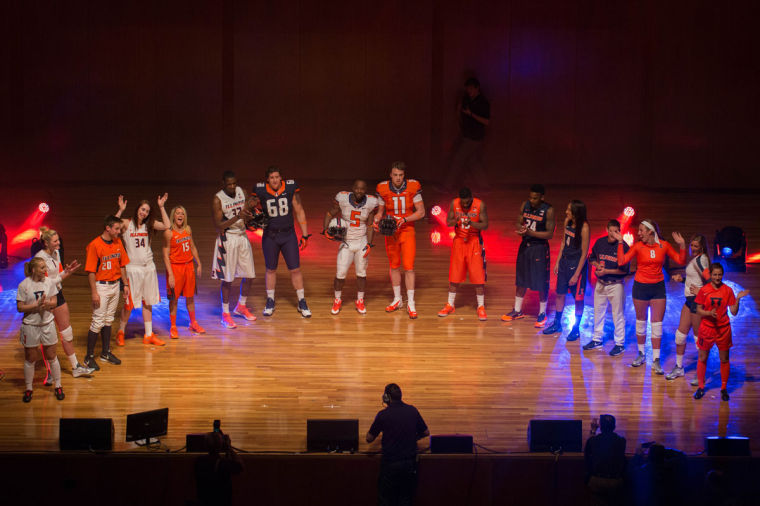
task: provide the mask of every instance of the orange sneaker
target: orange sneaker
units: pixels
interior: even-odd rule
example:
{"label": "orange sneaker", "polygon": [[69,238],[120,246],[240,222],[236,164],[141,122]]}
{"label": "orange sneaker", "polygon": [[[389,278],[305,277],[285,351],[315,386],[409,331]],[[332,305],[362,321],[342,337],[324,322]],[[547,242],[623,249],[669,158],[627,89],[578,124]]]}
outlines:
{"label": "orange sneaker", "polygon": [[238,304],[232,313],[239,316],[243,316],[246,320],[250,321],[254,321],[257,319],[255,315],[252,314],[246,306]]}
{"label": "orange sneaker", "polygon": [[166,344],[164,341],[160,339],[153,333],[153,334],[148,335],[144,335],[143,342],[143,344],[150,344],[158,346],[162,346]]}
{"label": "orange sneaker", "polygon": [[195,320],[190,323],[189,328],[190,331],[200,334],[202,334],[206,333],[205,329],[202,327],[200,325],[197,321],[198,320]]}
{"label": "orange sneaker", "polygon": [[170,331],[170,335],[171,339],[178,339],[179,337],[178,330],[176,326],[171,326]]}
{"label": "orange sneaker", "polygon": [[513,309],[510,313],[501,316],[501,320],[504,321],[513,321],[515,320],[524,318],[524,314],[520,311],[519,312]]}
{"label": "orange sneaker", "polygon": [[479,306],[477,309],[477,315],[479,320],[482,321],[486,321],[487,319],[486,311],[484,306]]}
{"label": "orange sneaker", "polygon": [[236,323],[233,320],[230,314],[231,313],[222,313],[222,315],[221,324],[225,327],[229,329],[233,329],[237,327]]}
{"label": "orange sneaker", "polygon": [[117,332],[116,337],[116,341],[118,346],[124,346],[125,344],[125,336],[124,331],[119,331]]}
{"label": "orange sneaker", "polygon": [[443,309],[438,312],[438,316],[440,317],[444,317],[449,315],[455,312],[455,310],[454,306],[453,306],[448,303],[447,302]]}
{"label": "orange sneaker", "polygon": [[416,310],[412,310],[411,308],[407,307],[407,311],[410,319],[417,319],[418,317]]}
{"label": "orange sneaker", "polygon": [[385,308],[386,313],[387,312],[392,312],[398,310],[402,301],[400,300],[396,300],[398,301],[393,302]]}
{"label": "orange sneaker", "polygon": [[366,309],[364,301],[364,299],[357,299],[355,303],[356,306],[356,310],[361,314],[366,314]]}
{"label": "orange sneaker", "polygon": [[342,304],[342,300],[337,298],[335,299],[331,309],[331,314],[336,315],[340,312]]}

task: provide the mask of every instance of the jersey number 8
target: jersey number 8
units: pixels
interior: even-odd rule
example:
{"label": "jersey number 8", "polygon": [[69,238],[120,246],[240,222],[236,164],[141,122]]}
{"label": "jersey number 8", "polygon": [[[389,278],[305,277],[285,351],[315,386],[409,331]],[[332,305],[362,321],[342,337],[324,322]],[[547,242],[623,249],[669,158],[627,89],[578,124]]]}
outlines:
{"label": "jersey number 8", "polygon": [[650,250],[650,258],[654,259],[656,256],[656,254],[654,250]]}
{"label": "jersey number 8", "polygon": [[289,212],[289,208],[287,198],[283,197],[282,198],[276,199],[267,200],[266,204],[269,217],[286,216]]}

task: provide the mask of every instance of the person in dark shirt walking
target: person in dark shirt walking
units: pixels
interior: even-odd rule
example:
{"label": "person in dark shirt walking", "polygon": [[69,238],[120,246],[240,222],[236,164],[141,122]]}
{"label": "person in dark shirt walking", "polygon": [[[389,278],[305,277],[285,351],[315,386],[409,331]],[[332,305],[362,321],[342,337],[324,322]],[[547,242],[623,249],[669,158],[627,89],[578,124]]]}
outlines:
{"label": "person in dark shirt walking", "polygon": [[366,441],[371,444],[382,432],[382,456],[378,484],[378,505],[412,505],[417,483],[417,440],[429,436],[429,430],[416,407],[402,402],[402,391],[396,383],[386,385],[382,399],[387,407],[378,412],[366,436]]}

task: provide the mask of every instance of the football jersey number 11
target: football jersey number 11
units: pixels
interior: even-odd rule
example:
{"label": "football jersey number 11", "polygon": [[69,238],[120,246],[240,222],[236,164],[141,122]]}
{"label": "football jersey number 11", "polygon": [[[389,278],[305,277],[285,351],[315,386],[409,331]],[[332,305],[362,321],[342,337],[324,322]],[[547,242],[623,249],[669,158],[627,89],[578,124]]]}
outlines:
{"label": "football jersey number 11", "polygon": [[392,198],[394,205],[394,215],[406,214],[406,197],[393,196]]}

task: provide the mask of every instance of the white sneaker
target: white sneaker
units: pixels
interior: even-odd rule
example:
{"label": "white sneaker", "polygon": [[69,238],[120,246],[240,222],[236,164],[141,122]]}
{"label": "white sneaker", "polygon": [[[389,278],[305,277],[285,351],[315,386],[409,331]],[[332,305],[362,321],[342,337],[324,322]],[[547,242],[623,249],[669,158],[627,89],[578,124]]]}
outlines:
{"label": "white sneaker", "polygon": [[82,365],[78,363],[76,367],[72,369],[72,376],[74,377],[87,376],[91,375],[94,370],[94,369],[89,368]]}

